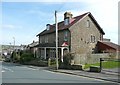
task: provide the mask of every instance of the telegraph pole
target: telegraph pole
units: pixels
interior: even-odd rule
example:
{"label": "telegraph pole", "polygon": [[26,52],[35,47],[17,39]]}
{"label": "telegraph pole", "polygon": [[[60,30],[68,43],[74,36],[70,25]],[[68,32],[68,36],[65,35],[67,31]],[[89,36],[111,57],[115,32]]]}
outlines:
{"label": "telegraph pole", "polygon": [[56,29],[56,68],[58,71],[58,29],[57,16],[57,11],[55,11],[55,17]]}

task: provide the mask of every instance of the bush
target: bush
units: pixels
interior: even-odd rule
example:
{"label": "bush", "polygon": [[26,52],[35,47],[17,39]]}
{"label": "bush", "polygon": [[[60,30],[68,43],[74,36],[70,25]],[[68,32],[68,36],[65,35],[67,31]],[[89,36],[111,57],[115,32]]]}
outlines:
{"label": "bush", "polygon": [[20,58],[20,61],[21,63],[28,62],[34,59],[34,55],[31,53],[23,53]]}
{"label": "bush", "polygon": [[72,59],[73,61],[74,55],[73,53],[69,53],[65,55],[64,54],[63,61],[64,62],[59,62],[59,68],[62,69],[72,69],[71,62]]}
{"label": "bush", "polygon": [[47,61],[40,60],[36,59],[32,60],[31,61],[22,63],[22,64],[29,65],[38,66],[42,66],[43,67],[48,65]]}
{"label": "bush", "polygon": [[66,54],[63,58],[63,64],[66,65],[71,65],[71,60],[73,60],[74,56],[74,54],[73,53],[70,53]]}
{"label": "bush", "polygon": [[18,56],[17,52],[13,51],[12,55],[11,56],[12,61],[14,62],[18,62],[19,60],[19,54]]}

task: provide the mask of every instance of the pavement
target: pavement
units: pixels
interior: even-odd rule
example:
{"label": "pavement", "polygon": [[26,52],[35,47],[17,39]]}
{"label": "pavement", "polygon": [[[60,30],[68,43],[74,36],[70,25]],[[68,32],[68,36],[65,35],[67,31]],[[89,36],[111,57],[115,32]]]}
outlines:
{"label": "pavement", "polygon": [[[74,75],[87,77],[92,78],[103,80],[108,81],[115,82],[120,84],[120,73],[119,72],[120,70],[116,68],[114,69],[105,69],[100,72],[101,73],[89,72],[89,69],[82,71],[84,70],[72,70],[60,69],[56,70],[51,68],[45,67],[44,68],[45,70],[49,70],[50,71],[62,73]],[[39,67],[35,66],[27,66],[30,68],[35,68],[39,69]]]}
{"label": "pavement", "polygon": [[60,69],[58,70],[51,70],[51,71],[63,73],[74,75],[87,77],[92,78],[103,80],[108,81],[115,82],[119,84],[120,84],[120,78],[119,80],[120,76],[118,72],[116,72],[105,70],[104,70],[99,73],[92,72],[79,70],[68,70],[64,69]]}

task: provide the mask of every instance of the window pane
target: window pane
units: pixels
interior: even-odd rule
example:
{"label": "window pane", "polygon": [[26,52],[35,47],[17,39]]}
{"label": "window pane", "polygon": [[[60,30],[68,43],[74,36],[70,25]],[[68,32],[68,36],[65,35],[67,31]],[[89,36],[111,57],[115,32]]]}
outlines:
{"label": "window pane", "polygon": [[87,20],[86,25],[88,27],[90,27],[90,22],[91,21]]}

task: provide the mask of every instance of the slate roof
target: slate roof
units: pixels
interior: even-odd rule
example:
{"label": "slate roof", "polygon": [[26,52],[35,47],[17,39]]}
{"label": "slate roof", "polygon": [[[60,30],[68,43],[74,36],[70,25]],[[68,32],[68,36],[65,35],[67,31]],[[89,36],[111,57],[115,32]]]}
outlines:
{"label": "slate roof", "polygon": [[[90,16],[90,17],[93,21],[97,27],[99,31],[103,34],[105,34],[103,30],[97,22],[90,12],[86,12],[88,13],[85,13],[81,15],[74,17],[70,20],[70,24],[68,25],[64,25],[64,21],[62,21],[58,23],[58,31],[68,29],[69,28],[78,21],[82,19],[83,19],[83,17],[87,15]],[[37,36],[42,35],[43,35],[55,32],[55,24],[51,25],[50,24],[50,28],[51,29],[47,30],[46,29],[37,35]]]}

